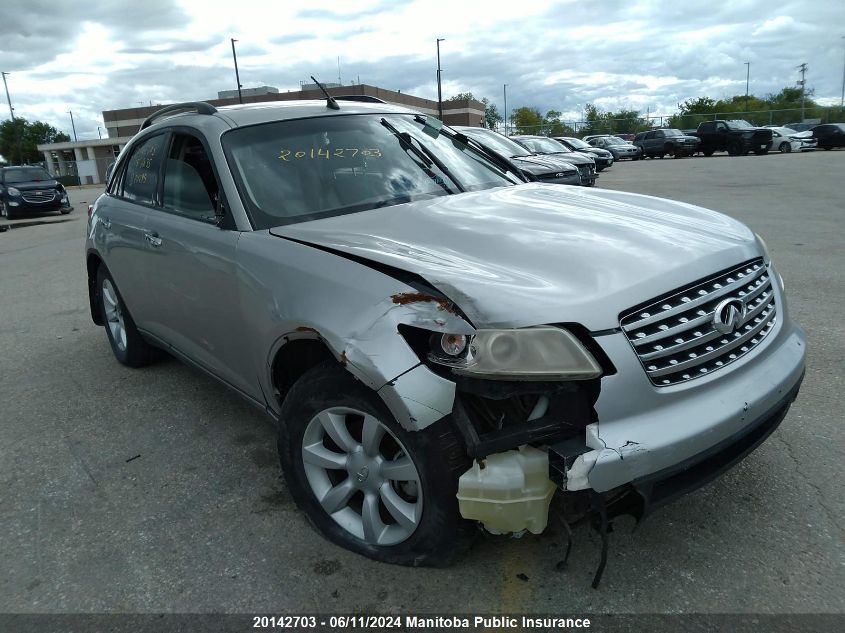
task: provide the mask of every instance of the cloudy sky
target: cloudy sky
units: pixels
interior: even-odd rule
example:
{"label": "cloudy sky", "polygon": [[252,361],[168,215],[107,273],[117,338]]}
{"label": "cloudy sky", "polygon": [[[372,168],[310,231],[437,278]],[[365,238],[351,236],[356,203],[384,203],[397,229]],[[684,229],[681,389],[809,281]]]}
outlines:
{"label": "cloudy sky", "polygon": [[[436,38],[442,37],[443,98],[465,91],[491,99],[502,110],[502,84],[508,84],[508,105],[561,110],[574,120],[587,102],[609,110],[627,107],[670,115],[684,99],[700,96],[721,97],[745,93],[745,61],[751,61],[751,92],[761,96],[796,82],[798,63],[809,63],[808,84],[822,103],[839,104],[845,54],[845,3],[841,0],[732,1],[715,3],[633,0],[494,2],[415,0],[258,1],[170,0],[100,0],[88,4],[63,0],[0,0],[0,70],[7,71],[12,102],[19,116],[47,121],[70,134],[69,110],[73,111],[79,138],[96,138],[102,110],[216,97],[216,91],[235,88],[229,37],[236,37],[241,80],[245,87],[272,85],[283,91],[295,89],[312,74],[324,81],[338,81],[338,56],[342,83],[360,82],[436,99]],[[2,103],[0,117],[9,118],[8,108]]]}

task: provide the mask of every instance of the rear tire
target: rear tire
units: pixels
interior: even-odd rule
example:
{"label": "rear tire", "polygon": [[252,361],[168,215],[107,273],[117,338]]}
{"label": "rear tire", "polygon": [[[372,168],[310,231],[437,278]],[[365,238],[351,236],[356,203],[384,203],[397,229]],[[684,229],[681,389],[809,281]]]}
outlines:
{"label": "rear tire", "polygon": [[[316,366],[304,374],[289,391],[282,405],[278,437],[279,457],[291,495],[317,531],[335,544],[378,561],[407,566],[446,566],[468,547],[476,531],[474,524],[460,517],[456,496],[459,477],[469,468],[471,462],[458,435],[447,417],[416,433],[407,431],[398,424],[380,398],[332,360]],[[384,468],[389,462],[401,460],[406,464],[402,476],[416,476],[415,480],[392,480]],[[402,524],[394,512],[399,505],[406,508],[402,518],[412,517]],[[368,443],[377,427],[383,434]]]}
{"label": "rear tire", "polygon": [[100,265],[97,275],[97,281],[98,301],[101,312],[102,321],[105,325],[106,334],[116,359],[123,365],[136,368],[144,366],[158,359],[162,355],[162,351],[150,345],[143,339],[126,307],[113,279],[104,266]]}
{"label": "rear tire", "polygon": [[782,142],[779,147],[779,151],[782,153],[787,153],[791,152],[791,144],[787,142]]}

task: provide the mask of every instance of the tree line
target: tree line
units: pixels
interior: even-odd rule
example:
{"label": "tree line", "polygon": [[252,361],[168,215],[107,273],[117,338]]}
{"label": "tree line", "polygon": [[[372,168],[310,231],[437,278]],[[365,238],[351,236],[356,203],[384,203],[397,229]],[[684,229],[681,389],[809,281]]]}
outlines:
{"label": "tree line", "polygon": [[[544,114],[536,107],[522,106],[511,109],[508,130],[516,134],[538,134],[552,136],[571,136],[603,133],[632,134],[658,127],[669,127],[683,129],[696,128],[700,122],[722,114],[728,118],[745,119],[756,125],[781,125],[800,121],[803,101],[803,119],[819,119],[824,122],[843,122],[845,117],[841,108],[826,108],[818,105],[813,99],[813,90],[808,90],[803,93],[800,87],[785,87],[781,91],[761,97],[753,95],[738,95],[717,100],[707,97],[689,99],[679,105],[677,112],[670,116],[658,116],[632,108],[622,108],[616,111],[604,110],[593,104],[586,104],[580,122],[564,122],[560,111],[550,110]],[[492,129],[499,129],[505,121],[497,109],[486,97],[479,101],[485,105],[484,126]],[[471,93],[461,93],[447,100],[475,99]]]}

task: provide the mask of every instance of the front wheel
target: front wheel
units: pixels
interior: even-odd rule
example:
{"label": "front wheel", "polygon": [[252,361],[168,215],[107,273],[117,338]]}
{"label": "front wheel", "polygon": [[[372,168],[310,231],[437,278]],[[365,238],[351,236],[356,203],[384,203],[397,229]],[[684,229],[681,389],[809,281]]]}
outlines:
{"label": "front wheel", "polygon": [[714,154],[714,150],[712,149],[708,149],[706,150],[702,150],[703,155],[706,157],[710,157]]}
{"label": "front wheel", "polygon": [[117,360],[122,364],[132,367],[140,367],[146,365],[160,357],[161,352],[144,341],[126,307],[113,279],[102,264],[97,273],[97,285],[100,308],[108,339]]}
{"label": "front wheel", "polygon": [[281,410],[278,440],[279,458],[293,499],[322,536],[347,549],[382,562],[412,566],[446,566],[469,545],[475,531],[473,523],[460,517],[456,495],[459,476],[469,468],[470,460],[448,417],[420,431],[408,432],[397,423],[380,398],[332,360],[308,370],[287,394]]}
{"label": "front wheel", "polygon": [[782,142],[779,147],[779,151],[782,153],[787,153],[791,152],[791,144],[787,142]]}
{"label": "front wheel", "polygon": [[8,219],[13,219],[13,213],[11,209],[5,200],[0,207],[0,213]]}

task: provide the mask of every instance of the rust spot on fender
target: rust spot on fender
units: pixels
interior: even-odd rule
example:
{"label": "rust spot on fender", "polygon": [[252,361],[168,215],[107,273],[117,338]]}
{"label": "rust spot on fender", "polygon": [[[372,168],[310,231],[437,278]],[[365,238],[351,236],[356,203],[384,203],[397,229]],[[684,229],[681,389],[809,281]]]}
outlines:
{"label": "rust spot on fender", "polygon": [[315,329],[310,327],[304,326],[300,326],[295,329],[295,331],[300,332],[306,332],[319,333]]}
{"label": "rust spot on fender", "polygon": [[345,349],[341,354],[340,357],[340,362],[342,366],[346,366],[348,362],[348,361]]}
{"label": "rust spot on fender", "polygon": [[433,302],[438,304],[438,309],[457,315],[458,314],[451,302],[448,299],[436,297],[418,292],[409,292],[407,293],[401,293],[391,296],[392,303],[399,305],[408,305],[414,303],[418,303]]}

